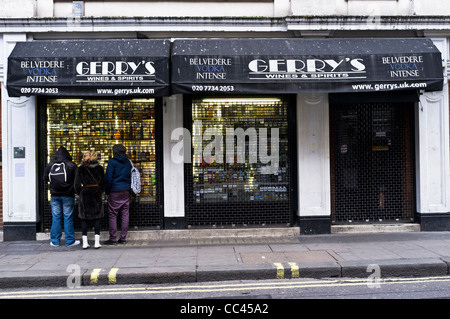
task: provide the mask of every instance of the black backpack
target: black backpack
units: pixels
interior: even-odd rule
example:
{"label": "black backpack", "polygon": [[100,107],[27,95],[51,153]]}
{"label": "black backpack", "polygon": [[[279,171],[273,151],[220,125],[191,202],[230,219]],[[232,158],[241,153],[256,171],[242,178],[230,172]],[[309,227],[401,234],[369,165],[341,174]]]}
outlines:
{"label": "black backpack", "polygon": [[57,191],[65,191],[67,188],[67,173],[66,166],[64,162],[60,162],[62,163],[54,163],[50,169],[50,171],[48,175],[51,187],[52,188]]}

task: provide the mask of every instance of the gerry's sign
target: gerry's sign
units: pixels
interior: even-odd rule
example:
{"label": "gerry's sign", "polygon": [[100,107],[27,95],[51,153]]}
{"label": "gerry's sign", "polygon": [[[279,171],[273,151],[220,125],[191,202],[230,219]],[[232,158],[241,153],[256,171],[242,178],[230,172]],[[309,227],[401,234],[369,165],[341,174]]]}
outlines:
{"label": "gerry's sign", "polygon": [[142,60],[137,62],[121,61],[82,61],[76,64],[76,69],[77,75],[133,75],[137,74],[146,75],[152,75],[156,73],[154,66],[154,62]]}
{"label": "gerry's sign", "polygon": [[443,73],[440,53],[429,39],[334,39],[316,40],[294,39],[223,39],[219,40],[175,40],[172,51],[172,93],[208,92],[239,93],[284,93],[289,94],[315,92],[358,92],[387,90],[442,90]]}
{"label": "gerry's sign", "polygon": [[123,95],[134,96],[164,96],[169,94],[169,60],[170,40],[118,40],[111,41],[38,41],[18,43],[8,59],[8,69],[7,88],[10,96],[50,95],[73,96],[119,96]]}

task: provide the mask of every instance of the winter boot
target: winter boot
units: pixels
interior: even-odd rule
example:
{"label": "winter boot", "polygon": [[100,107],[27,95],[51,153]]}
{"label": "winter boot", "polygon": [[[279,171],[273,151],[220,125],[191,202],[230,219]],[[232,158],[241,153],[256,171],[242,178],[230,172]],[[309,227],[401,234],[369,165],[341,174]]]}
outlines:
{"label": "winter boot", "polygon": [[95,248],[97,249],[101,247],[100,242],[100,235],[97,235],[96,233],[95,238]]}
{"label": "winter boot", "polygon": [[88,245],[88,240],[87,236],[83,235],[82,238],[83,245],[83,249],[86,249],[90,247],[89,243]]}

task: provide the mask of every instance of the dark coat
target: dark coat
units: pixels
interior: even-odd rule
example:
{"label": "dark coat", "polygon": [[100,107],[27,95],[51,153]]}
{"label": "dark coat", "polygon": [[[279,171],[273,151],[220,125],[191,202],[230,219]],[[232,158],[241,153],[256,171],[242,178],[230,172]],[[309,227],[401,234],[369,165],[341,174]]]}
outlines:
{"label": "dark coat", "polygon": [[[92,161],[81,164],[76,175],[74,184],[76,193],[79,194],[78,213],[79,219],[85,219],[89,220],[101,218],[104,216],[104,211],[103,207],[102,194],[105,189],[105,177],[103,167],[96,161]],[[88,185],[95,185],[98,184],[98,186],[91,187]]]}
{"label": "dark coat", "polygon": [[45,182],[49,182],[49,176],[50,170],[54,163],[60,163],[64,162],[66,167],[67,175],[67,181],[63,183],[59,183],[53,180],[50,183],[49,189],[52,196],[73,197],[75,193],[74,186],[74,180],[77,170],[76,164],[72,162],[72,158],[68,151],[61,145],[55,155],[54,160],[49,163],[45,168],[43,178]]}
{"label": "dark coat", "polygon": [[131,170],[132,166],[130,161],[125,153],[125,148],[120,144],[118,144],[113,147],[113,158],[109,160],[108,165],[106,171],[106,188],[105,193],[109,195],[112,192],[129,191],[131,188]]}

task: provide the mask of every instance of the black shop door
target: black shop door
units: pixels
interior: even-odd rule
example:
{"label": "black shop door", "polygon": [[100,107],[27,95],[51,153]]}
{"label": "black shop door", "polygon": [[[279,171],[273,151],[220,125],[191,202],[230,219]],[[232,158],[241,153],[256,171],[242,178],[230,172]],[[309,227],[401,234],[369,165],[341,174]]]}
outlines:
{"label": "black shop door", "polygon": [[338,104],[330,106],[330,116],[332,191],[332,217],[335,222],[360,222],[411,221],[413,217],[414,199],[414,158],[413,103],[361,103],[359,104]]}

